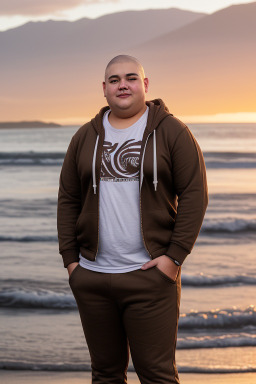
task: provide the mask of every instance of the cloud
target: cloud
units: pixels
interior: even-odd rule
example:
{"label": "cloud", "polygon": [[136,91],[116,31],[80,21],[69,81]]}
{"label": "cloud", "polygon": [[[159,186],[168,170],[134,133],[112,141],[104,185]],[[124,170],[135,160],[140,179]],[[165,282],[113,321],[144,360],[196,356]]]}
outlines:
{"label": "cloud", "polygon": [[79,6],[84,5],[94,4],[101,3],[109,3],[114,2],[119,0],[1,0],[0,12],[0,16],[12,16],[16,15],[29,16],[40,16],[45,15],[52,14]]}

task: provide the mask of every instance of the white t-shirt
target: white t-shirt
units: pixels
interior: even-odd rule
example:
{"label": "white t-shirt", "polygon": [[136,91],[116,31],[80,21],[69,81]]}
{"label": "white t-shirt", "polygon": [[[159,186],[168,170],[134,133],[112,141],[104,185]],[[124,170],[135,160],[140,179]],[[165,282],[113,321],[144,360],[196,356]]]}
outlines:
{"label": "white t-shirt", "polygon": [[136,123],[129,127],[124,129],[117,129],[111,126],[108,119],[109,109],[104,115],[103,120],[103,124],[105,131],[105,137],[103,149],[100,180],[99,197],[99,248],[95,261],[90,261],[80,255],[80,265],[85,268],[95,271],[109,273],[120,273],[127,272],[138,269],[145,263],[151,259],[144,246],[141,230],[140,214],[139,175],[139,160],[141,148],[142,137],[146,126],[148,114],[148,106],[145,112]]}

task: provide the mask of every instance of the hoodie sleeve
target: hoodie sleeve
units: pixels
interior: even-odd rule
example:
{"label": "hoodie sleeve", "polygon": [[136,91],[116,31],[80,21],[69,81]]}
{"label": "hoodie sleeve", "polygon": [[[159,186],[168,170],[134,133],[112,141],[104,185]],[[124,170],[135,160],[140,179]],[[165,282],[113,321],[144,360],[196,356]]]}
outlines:
{"label": "hoodie sleeve", "polygon": [[64,267],[67,267],[70,263],[79,261],[79,244],[77,243],[76,232],[76,223],[81,210],[81,192],[80,181],[77,170],[76,159],[74,144],[74,136],[70,143],[65,156],[60,175],[59,182],[57,217],[57,224],[59,247],[59,253],[62,255]]}
{"label": "hoodie sleeve", "polygon": [[205,164],[202,152],[196,140],[186,125],[178,136],[171,152],[174,185],[178,198],[178,205],[176,218],[169,248],[165,254],[182,264],[186,257],[192,250],[201,228],[208,203],[208,190]]}

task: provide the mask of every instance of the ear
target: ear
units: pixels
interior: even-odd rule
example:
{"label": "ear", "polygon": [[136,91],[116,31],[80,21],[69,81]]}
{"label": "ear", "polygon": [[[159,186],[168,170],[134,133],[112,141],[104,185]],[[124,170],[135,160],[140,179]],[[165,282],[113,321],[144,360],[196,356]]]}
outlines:
{"label": "ear", "polygon": [[144,83],[145,93],[149,92],[148,91],[149,85],[149,79],[148,78],[144,78]]}
{"label": "ear", "polygon": [[105,80],[102,84],[103,88],[104,97],[106,97],[106,85]]}

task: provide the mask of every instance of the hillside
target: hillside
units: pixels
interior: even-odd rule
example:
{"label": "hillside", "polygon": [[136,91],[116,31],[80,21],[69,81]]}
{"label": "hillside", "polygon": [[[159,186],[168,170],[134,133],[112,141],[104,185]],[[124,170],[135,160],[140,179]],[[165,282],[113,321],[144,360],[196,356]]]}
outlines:
{"label": "hillside", "polygon": [[229,7],[209,15],[195,13],[176,9],[120,12],[95,19],[82,19],[75,22],[59,22],[51,21],[36,23],[28,23],[21,27],[0,33],[1,67],[2,78],[0,94],[1,102],[1,115],[3,120],[39,119],[60,121],[64,119],[79,118],[83,121],[94,115],[102,105],[106,104],[102,91],[102,83],[105,65],[114,56],[121,53],[133,54],[141,60],[150,79],[150,91],[147,98],[162,97],[175,115],[190,115],[239,112],[254,112],[256,103],[254,86],[256,79],[256,25],[255,20],[256,2]]}
{"label": "hillside", "polygon": [[[136,47],[131,51],[135,55],[140,55],[143,61],[148,63],[148,70],[152,79],[151,85],[154,90],[153,98],[160,94],[163,98],[168,99],[175,110],[180,114],[205,114],[246,111],[256,111],[256,97],[254,84],[256,83],[256,25],[255,21],[256,9],[256,2],[248,4],[231,6],[174,31],[159,38],[154,39],[147,43]],[[158,65],[153,61],[151,52],[154,52],[154,56],[161,65],[161,84],[164,80],[169,86],[164,88],[160,85]]]}

